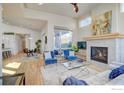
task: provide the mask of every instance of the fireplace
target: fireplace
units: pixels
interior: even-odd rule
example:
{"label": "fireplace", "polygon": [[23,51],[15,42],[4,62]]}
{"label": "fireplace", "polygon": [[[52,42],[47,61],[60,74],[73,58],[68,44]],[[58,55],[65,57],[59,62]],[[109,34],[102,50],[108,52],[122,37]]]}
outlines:
{"label": "fireplace", "polygon": [[108,61],[108,48],[106,47],[93,47],[92,45],[91,50],[91,59],[99,62],[106,63],[107,65]]}

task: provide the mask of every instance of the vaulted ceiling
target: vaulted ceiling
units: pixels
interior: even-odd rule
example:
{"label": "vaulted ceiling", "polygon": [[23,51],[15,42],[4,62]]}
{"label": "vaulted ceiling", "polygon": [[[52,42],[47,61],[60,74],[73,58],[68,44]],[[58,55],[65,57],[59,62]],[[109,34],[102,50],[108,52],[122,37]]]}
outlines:
{"label": "vaulted ceiling", "polygon": [[22,27],[37,31],[41,31],[46,22],[45,20],[37,19],[26,18],[23,13],[24,13],[23,8],[24,10],[23,5],[24,4],[3,4],[3,17],[4,21],[3,22],[8,24]]}
{"label": "vaulted ceiling", "polygon": [[74,10],[73,12],[73,6],[71,4],[67,3],[42,3],[44,4],[32,3],[33,4],[29,3],[25,4],[11,3],[12,4],[7,3],[9,4],[3,4],[3,18],[5,23],[6,21],[6,23],[14,25],[23,27],[38,31],[41,31],[43,27],[46,23],[48,21],[39,19],[34,19],[28,18],[24,16],[24,9],[30,9],[43,12],[51,13],[64,16],[75,18],[77,18],[85,14],[90,12],[91,10],[91,9],[95,8],[98,4],[94,3],[90,4],[92,3],[78,3],[79,8],[79,12],[77,14]]}
{"label": "vaulted ceiling", "polygon": [[52,13],[65,16],[76,18],[82,16],[82,15],[91,11],[91,9],[95,8],[98,4],[99,3],[79,3],[77,4],[79,8],[79,10],[77,14],[73,9],[73,5],[72,5],[68,3],[45,3],[41,4],[31,3],[29,4],[25,4],[26,9],[27,8],[36,10],[44,12]]}

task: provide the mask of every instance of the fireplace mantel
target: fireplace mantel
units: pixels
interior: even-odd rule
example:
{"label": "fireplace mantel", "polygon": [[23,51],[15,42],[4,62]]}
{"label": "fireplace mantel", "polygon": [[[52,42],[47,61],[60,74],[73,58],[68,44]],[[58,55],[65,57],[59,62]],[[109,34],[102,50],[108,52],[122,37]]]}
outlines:
{"label": "fireplace mantel", "polygon": [[110,33],[112,34],[99,35],[94,36],[84,37],[83,39],[87,41],[94,40],[109,39],[113,39],[120,38],[124,38],[124,34],[116,33]]}

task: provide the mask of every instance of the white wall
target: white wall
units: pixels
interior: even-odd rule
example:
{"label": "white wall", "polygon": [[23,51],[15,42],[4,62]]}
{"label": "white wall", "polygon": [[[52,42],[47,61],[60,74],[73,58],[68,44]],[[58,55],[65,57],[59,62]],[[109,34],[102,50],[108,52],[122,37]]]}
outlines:
{"label": "white wall", "polygon": [[16,49],[17,53],[23,50],[22,45],[22,37],[21,39],[20,35],[15,35],[15,43],[17,50]]}
{"label": "white wall", "polygon": [[91,15],[94,16],[100,15],[104,13],[112,10],[112,33],[117,32],[118,32],[118,6],[117,5],[119,4],[113,3],[114,4],[110,3],[111,4],[107,3],[105,4],[100,4],[99,6],[92,10],[92,11]]}
{"label": "white wall", "polygon": [[63,16],[55,14],[54,14],[43,12],[38,11],[29,9],[25,9],[24,14],[25,17],[39,19],[45,20],[49,22],[54,24],[55,26],[59,26],[66,27],[70,29],[73,29],[73,31],[76,27],[76,20],[70,17]]}
{"label": "white wall", "polygon": [[[12,32],[20,34],[29,34],[31,37],[32,38],[30,44],[31,42],[30,47],[30,49],[34,49],[35,47],[35,43],[39,38],[40,40],[41,35],[40,32],[35,31],[28,29],[24,28],[11,25],[3,24],[3,32]],[[18,52],[16,51],[17,49],[16,44],[14,50],[15,48],[16,50],[15,50],[14,54],[15,54]],[[16,41],[14,42],[16,43]]]}
{"label": "white wall", "polygon": [[[2,43],[2,5],[0,3],[0,76],[2,76],[2,45],[1,47]],[[0,80],[0,85],[2,85],[2,80]]]}
{"label": "white wall", "polygon": [[124,34],[124,10],[123,12],[119,10],[122,10],[120,8],[120,4],[117,4],[118,8],[118,29],[120,33]]}
{"label": "white wall", "polygon": [[77,20],[70,17],[63,16],[49,13],[37,11],[32,10],[28,9],[25,9],[25,11],[24,16],[30,18],[40,19],[48,21],[47,22],[47,31],[48,43],[47,41],[48,45],[47,43],[47,48],[46,48],[48,51],[53,49],[54,47],[54,26],[67,27],[65,28],[71,29],[74,33],[73,37],[73,41],[76,42],[77,40]]}
{"label": "white wall", "polygon": [[43,51],[47,51],[47,44],[45,44],[45,36],[47,36],[48,27],[48,23],[47,22],[44,26],[43,30],[42,28],[41,37],[42,42],[41,47],[42,52]]}
{"label": "white wall", "polygon": [[[88,16],[92,16],[91,17],[100,15],[104,13],[112,10],[112,33],[119,32],[118,27],[118,4],[113,4],[109,3],[111,4],[107,3],[105,4],[100,4],[93,9],[92,8],[91,13],[89,13],[81,17],[80,17],[78,21],[79,21]],[[79,27],[78,36],[79,36],[78,40],[83,40],[83,37],[91,36],[92,34],[91,26],[86,26],[88,27],[80,28]]]}
{"label": "white wall", "polygon": [[79,29],[78,34],[78,41],[83,41],[83,37],[91,36],[92,34],[91,30],[90,25],[87,26]]}
{"label": "white wall", "polygon": [[12,54],[16,54],[17,50],[18,49],[14,46],[16,46],[16,42],[14,41],[16,41],[14,33],[13,35],[4,35],[4,33],[2,37],[3,37],[2,43],[4,44],[5,48],[10,48],[12,53]]}

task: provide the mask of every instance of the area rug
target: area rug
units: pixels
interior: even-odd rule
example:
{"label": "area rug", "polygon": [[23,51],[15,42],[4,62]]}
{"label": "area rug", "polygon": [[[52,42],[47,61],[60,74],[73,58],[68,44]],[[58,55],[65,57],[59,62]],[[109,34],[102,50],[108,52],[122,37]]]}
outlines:
{"label": "area rug", "polygon": [[64,66],[63,64],[51,64],[53,65],[48,65],[44,67],[41,68],[41,72],[43,76],[44,84],[45,85],[62,85],[63,78],[64,80],[66,77],[73,76],[79,79],[84,79],[90,77],[99,73],[99,72],[87,66],[84,66],[82,67],[69,70],[65,67]]}

